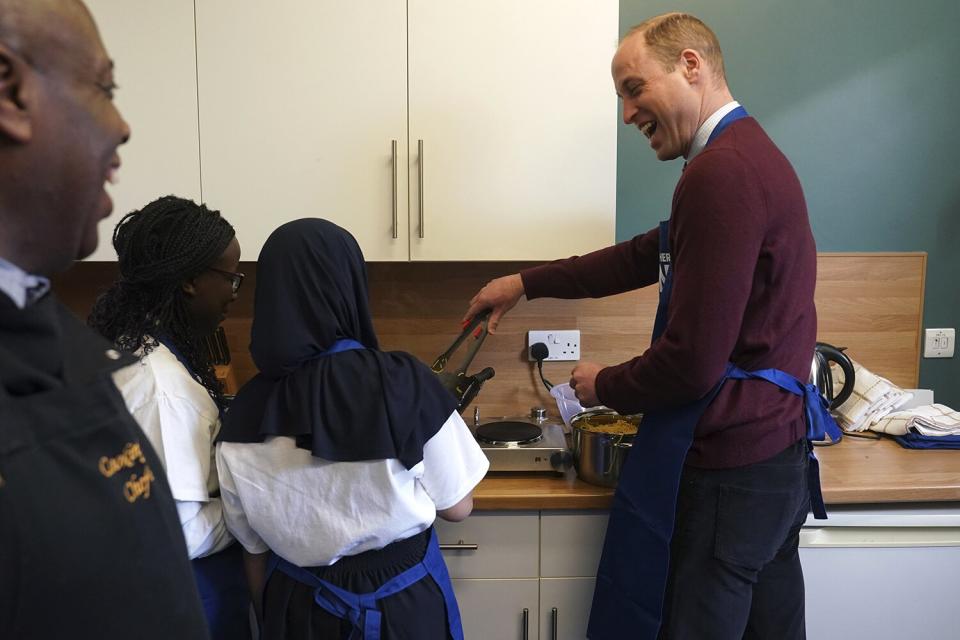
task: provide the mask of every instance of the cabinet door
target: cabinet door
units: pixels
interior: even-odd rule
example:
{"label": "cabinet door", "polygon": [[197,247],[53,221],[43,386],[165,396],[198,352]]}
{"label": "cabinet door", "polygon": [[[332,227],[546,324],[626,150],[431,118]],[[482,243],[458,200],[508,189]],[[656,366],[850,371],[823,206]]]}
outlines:
{"label": "cabinet door", "polygon": [[538,579],[503,580],[465,579],[456,579],[452,581],[462,619],[465,640],[535,640],[538,636]]}
{"label": "cabinet door", "polygon": [[585,640],[595,582],[595,578],[543,578],[540,585],[540,640]]}
{"label": "cabinet door", "polygon": [[87,0],[109,54],[115,63],[115,80],[119,87],[115,100],[120,111],[132,129],[131,141],[118,149],[122,162],[118,185],[108,187],[114,202],[114,214],[99,224],[100,243],[90,260],[117,260],[110,240],[114,227],[122,216],[163,195],[172,194],[196,200],[201,200],[196,81],[196,69],[193,0],[123,0]]}
{"label": "cabinet door", "polygon": [[443,0],[409,0],[410,204],[411,258],[426,260],[551,259],[600,248],[614,242],[617,104],[609,67],[617,40],[618,4],[617,0],[581,0],[559,3],[549,0],[491,0],[481,3],[450,2]]}
{"label": "cabinet door", "polygon": [[[221,211],[237,228],[245,259],[255,260],[266,237],[281,223],[304,217],[327,218],[354,233],[368,260],[408,260],[406,162],[407,152],[406,3],[402,0],[373,0],[362,2],[340,2],[333,0],[196,0],[202,176],[204,198]],[[396,141],[396,163],[391,150]]]}
{"label": "cabinet door", "polygon": [[608,511],[543,511],[541,519],[541,566],[540,575],[544,577],[595,577],[602,550],[609,515]]}

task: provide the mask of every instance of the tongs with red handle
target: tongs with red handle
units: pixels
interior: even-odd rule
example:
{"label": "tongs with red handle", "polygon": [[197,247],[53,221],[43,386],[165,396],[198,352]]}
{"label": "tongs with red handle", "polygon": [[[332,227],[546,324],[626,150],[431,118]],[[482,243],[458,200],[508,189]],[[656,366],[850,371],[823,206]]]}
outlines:
{"label": "tongs with red handle", "polygon": [[[465,409],[477,394],[482,384],[496,374],[492,367],[486,367],[478,373],[471,376],[466,375],[466,370],[480,348],[488,333],[488,323],[491,311],[489,309],[481,312],[472,318],[464,327],[461,333],[448,349],[435,360],[431,368],[438,376],[442,385],[450,391],[458,401],[458,411]],[[470,346],[459,368],[453,371],[447,371],[446,367],[452,355],[472,333],[475,339]]]}

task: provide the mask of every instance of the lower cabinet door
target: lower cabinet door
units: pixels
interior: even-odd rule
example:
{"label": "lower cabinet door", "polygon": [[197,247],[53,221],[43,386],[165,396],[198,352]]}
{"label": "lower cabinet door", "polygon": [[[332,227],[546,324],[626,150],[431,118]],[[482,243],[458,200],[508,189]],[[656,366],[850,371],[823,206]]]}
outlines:
{"label": "lower cabinet door", "polygon": [[539,584],[537,579],[454,579],[452,581],[461,614],[465,640],[538,640],[538,600]]}
{"label": "lower cabinet door", "polygon": [[595,583],[595,578],[543,578],[540,582],[540,640],[585,640],[587,627]]}

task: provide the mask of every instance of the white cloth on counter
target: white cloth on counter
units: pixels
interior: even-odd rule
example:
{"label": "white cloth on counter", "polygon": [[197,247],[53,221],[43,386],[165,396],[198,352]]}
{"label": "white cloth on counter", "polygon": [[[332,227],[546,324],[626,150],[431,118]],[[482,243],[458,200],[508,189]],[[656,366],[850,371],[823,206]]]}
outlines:
{"label": "white cloth on counter", "polygon": [[219,413],[215,403],[205,388],[193,377],[168,348],[160,344],[138,362],[115,372],[113,378],[123,397],[127,407],[138,423],[163,463],[172,495],[175,500],[190,559],[206,556],[226,548],[233,540],[226,527],[219,498],[214,497],[219,490],[214,457],[214,440],[220,428]]}
{"label": "white cloth on counter", "polygon": [[[841,405],[833,410],[839,424],[844,429],[850,431],[863,431],[871,428],[881,419],[910,401],[912,394],[896,386],[888,380],[869,371],[857,362],[853,361],[855,376],[854,390],[848,399]],[[831,369],[835,377],[834,388],[842,387],[844,379],[842,370],[837,367]]]}
{"label": "white cloth on counter", "polygon": [[423,460],[408,471],[397,459],[343,462],[330,461],[312,456],[310,451],[296,447],[294,438],[282,436],[268,438],[262,443],[220,443],[217,447],[217,463],[227,526],[247,551],[256,554],[269,549],[296,565],[306,567],[330,565],[343,556],[380,548],[424,531],[435,521],[437,511],[451,508],[465,498],[486,474],[490,464],[458,412],[454,412],[432,438],[424,444]]}
{"label": "white cloth on counter", "polygon": [[937,436],[960,435],[960,413],[947,406],[939,404],[932,404],[917,407],[904,411],[890,413],[871,426],[871,430],[892,435],[904,435],[910,431],[925,436]]}

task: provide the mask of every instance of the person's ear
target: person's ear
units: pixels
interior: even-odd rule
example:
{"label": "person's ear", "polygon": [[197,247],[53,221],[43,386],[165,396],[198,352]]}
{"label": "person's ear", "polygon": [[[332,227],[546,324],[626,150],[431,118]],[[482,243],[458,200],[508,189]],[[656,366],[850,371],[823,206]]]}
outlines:
{"label": "person's ear", "polygon": [[182,282],[181,289],[188,298],[192,298],[196,295],[197,291],[196,285],[193,279]]}
{"label": "person's ear", "polygon": [[27,102],[24,98],[26,78],[30,71],[29,65],[14,51],[0,41],[0,136],[21,144],[29,142],[32,136],[32,124]]}
{"label": "person's ear", "polygon": [[692,49],[684,49],[680,54],[680,62],[681,70],[686,80],[691,83],[698,81],[703,68],[703,60],[698,52]]}

